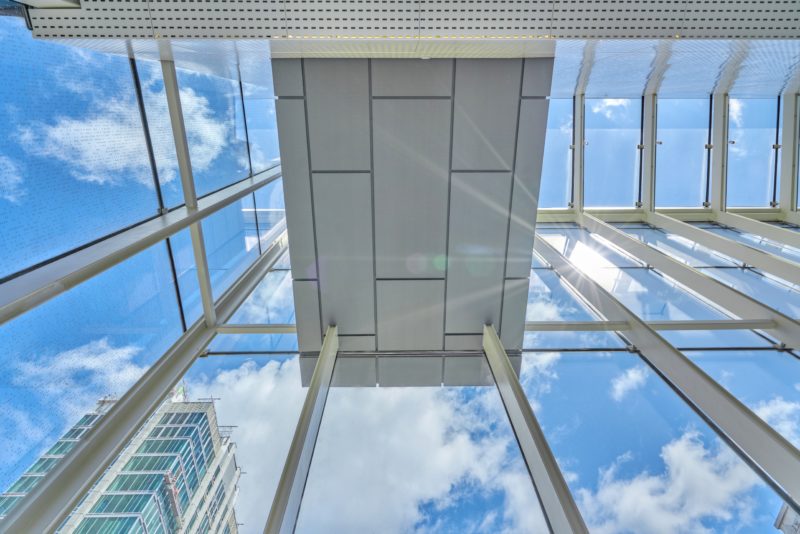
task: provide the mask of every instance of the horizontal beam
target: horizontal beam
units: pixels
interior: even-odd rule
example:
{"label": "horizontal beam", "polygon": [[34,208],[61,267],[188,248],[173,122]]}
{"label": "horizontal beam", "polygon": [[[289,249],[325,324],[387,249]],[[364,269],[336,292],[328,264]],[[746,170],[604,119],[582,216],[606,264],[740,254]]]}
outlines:
{"label": "horizontal beam", "polygon": [[[163,355],[143,375],[112,407],[69,453],[11,512],[0,524],[0,533],[54,532],[84,495],[103,474],[154,410],[158,408],[216,334],[215,328],[209,328],[201,318]],[[217,310],[219,317],[229,317],[254,289],[285,250],[283,246],[278,245],[263,254],[218,300]]]}
{"label": "horizontal beam", "polygon": [[51,262],[10,280],[0,286],[0,325],[10,320],[144,250],[275,180],[281,177],[281,167],[276,167],[239,182],[198,200],[196,211],[181,207]]}
{"label": "horizontal beam", "polygon": [[503,346],[492,325],[485,325],[483,331],[483,348],[512,427],[515,434],[551,531],[555,533],[588,533],[586,526],[553,454]]}
{"label": "horizontal beam", "polygon": [[[722,320],[684,320],[651,321],[645,322],[649,327],[657,331],[664,330],[768,330],[775,327],[775,322],[770,319],[724,319]],[[630,325],[624,321],[617,321],[599,320],[597,321],[531,321],[525,323],[525,331],[624,331],[630,329]]]}
{"label": "horizontal beam", "polygon": [[623,305],[600,285],[583,273],[544,240],[536,239],[536,249],[573,288],[596,309],[607,317],[628,322],[632,326],[624,335],[637,349],[645,360],[724,438],[726,442],[796,509],[800,509],[800,451],[779,434],[656,332]]}
{"label": "horizontal beam", "polygon": [[621,249],[644,262],[716,305],[728,311],[741,319],[770,320],[774,322],[774,327],[769,330],[773,336],[787,345],[793,347],[800,346],[800,323],[748,296],[655,249],[634,238],[622,231],[588,214],[580,214],[579,223],[590,231],[602,237]]}
{"label": "horizontal beam", "polygon": [[[800,284],[800,265],[762,250],[741,243],[687,223],[659,213],[647,213],[647,222],[661,229],[685,238],[768,273],[794,284]],[[794,234],[796,238],[800,238],[800,233],[782,230],[789,234]],[[768,226],[767,224],[753,221],[753,223]],[[731,216],[743,218],[739,216]]]}
{"label": "horizontal beam", "polygon": [[295,324],[224,324],[216,326],[217,334],[289,334],[298,332]]}

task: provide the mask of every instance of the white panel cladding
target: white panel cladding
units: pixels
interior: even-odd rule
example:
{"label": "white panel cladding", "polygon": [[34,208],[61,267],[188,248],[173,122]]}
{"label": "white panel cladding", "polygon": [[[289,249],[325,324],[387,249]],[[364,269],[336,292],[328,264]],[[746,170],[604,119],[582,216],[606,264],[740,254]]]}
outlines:
{"label": "white panel cladding", "polygon": [[452,170],[511,170],[513,162],[522,65],[522,60],[458,59],[456,63],[454,108]]}
{"label": "white panel cladding", "polygon": [[505,262],[505,246],[508,222],[508,206],[511,183],[511,174],[506,172],[480,173],[453,173],[451,179],[450,222],[446,300],[446,333],[481,333],[484,324],[499,325]]}
{"label": "white panel cladding", "polygon": [[319,277],[323,325],[337,325],[342,335],[375,334],[375,329],[371,186],[369,173],[312,173],[317,244],[319,256]]}
{"label": "white panel cladding", "polygon": [[304,73],[306,81],[309,138],[312,171],[358,171],[371,169],[370,154],[370,131],[368,59],[334,59],[328,60],[310,59],[304,61]]}
{"label": "white panel cladding", "polygon": [[526,311],[528,301],[529,283],[529,278],[524,278],[520,279],[506,279],[504,282],[502,312],[502,319],[500,337],[506,350],[521,350],[523,341]]}
{"label": "white panel cladding", "polygon": [[302,63],[300,59],[274,59],[271,61],[272,69],[272,74],[274,89],[274,95],[278,97],[304,97]]}
{"label": "white panel cladding", "polygon": [[551,89],[554,61],[549,58],[532,58],[524,60],[522,95],[524,97],[548,97],[551,93]]}
{"label": "white panel cladding", "polygon": [[295,314],[298,336],[298,344],[305,351],[320,351],[322,340],[320,318],[319,295],[318,282],[314,280],[293,280],[293,291],[295,307]]}
{"label": "white panel cladding", "polygon": [[284,196],[286,204],[292,206],[293,210],[287,210],[287,230],[292,242],[292,253],[290,257],[293,279],[316,279],[317,275],[312,208],[310,200],[311,196],[311,185],[309,172],[304,100],[277,100],[276,108],[282,167]]}
{"label": "white panel cladding", "polygon": [[447,232],[447,206],[449,168],[451,103],[449,99],[424,100],[420,99],[376,99],[373,104],[373,132],[374,151],[376,270],[377,278],[444,278]]}
{"label": "white panel cladding", "polygon": [[508,242],[506,277],[523,278],[529,275],[540,184],[548,110],[548,101],[544,99],[523,99],[520,107],[517,147]]}
{"label": "white panel cladding", "polygon": [[412,386],[416,387],[427,386],[438,386],[442,385],[443,358],[439,356],[426,355],[420,356],[379,356],[377,364],[378,368],[378,379],[380,386],[389,387],[395,387]]}
{"label": "white panel cladding", "polygon": [[386,59],[386,60],[372,60],[372,97],[405,97],[409,96],[424,97],[451,97],[453,83],[452,75],[453,59],[434,59],[422,61],[415,59]]}
{"label": "white panel cladding", "polygon": [[444,280],[377,280],[377,301],[378,349],[382,351],[399,350],[430,350],[443,347],[444,309]]}
{"label": "white panel cladding", "polygon": [[351,37],[392,38],[396,41],[485,37],[585,39],[620,38],[723,38],[796,38],[800,31],[800,11],[795,0],[653,0],[640,2],[633,0],[495,0],[491,2],[472,0],[270,0],[82,0],[79,8],[30,10],[35,35],[42,37],[69,38],[211,38],[240,39],[254,38]]}

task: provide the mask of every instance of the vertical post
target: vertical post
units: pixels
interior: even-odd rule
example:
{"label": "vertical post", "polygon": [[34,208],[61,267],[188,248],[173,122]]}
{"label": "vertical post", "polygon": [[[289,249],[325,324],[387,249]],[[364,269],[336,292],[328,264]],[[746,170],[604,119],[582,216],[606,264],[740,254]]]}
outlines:
{"label": "vertical post", "polygon": [[589,533],[559,467],[533,412],[494,327],[490,325],[484,325],[483,334],[483,348],[514,432],[517,437],[523,457],[531,476],[551,531],[555,533]]}
{"label": "vertical post", "polygon": [[573,102],[573,135],[572,156],[573,160],[572,193],[572,201],[569,207],[578,212],[583,211],[584,205],[584,171],[585,149],[585,131],[584,127],[585,111],[585,95],[583,93],[574,95]]}
{"label": "vertical post", "polygon": [[646,211],[653,211],[655,207],[655,168],[657,153],[657,94],[645,94],[643,98],[642,121],[642,148],[640,153],[641,161],[641,203],[640,207]]}
{"label": "vertical post", "polygon": [[[188,211],[197,210],[197,197],[194,182],[187,138],[181,105],[175,66],[173,60],[161,60],[162,71],[170,118],[173,134],[185,203]],[[216,314],[201,224],[197,221],[189,227],[198,280],[206,325],[212,329],[216,324]]]}
{"label": "vertical post", "polygon": [[800,126],[798,119],[798,94],[784,94],[782,101],[783,107],[782,111],[783,127],[781,141],[781,162],[779,178],[780,184],[779,207],[784,214],[797,211],[798,171],[798,130]]}
{"label": "vertical post", "polygon": [[328,326],[303,406],[264,531],[269,534],[291,534],[295,527],[318,433],[331,380],[339,345],[337,326]]}
{"label": "vertical post", "polygon": [[708,206],[716,213],[726,210],[726,200],[727,192],[726,187],[727,173],[728,137],[728,102],[729,98],[727,94],[713,94],[712,108],[712,129],[711,136],[712,140],[711,185],[711,192]]}

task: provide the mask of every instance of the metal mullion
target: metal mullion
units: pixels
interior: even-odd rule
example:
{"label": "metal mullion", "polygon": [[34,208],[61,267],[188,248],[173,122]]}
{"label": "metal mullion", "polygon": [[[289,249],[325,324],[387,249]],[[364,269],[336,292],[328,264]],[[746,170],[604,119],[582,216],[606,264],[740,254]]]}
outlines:
{"label": "metal mullion", "polygon": [[524,391],[493,325],[484,325],[482,345],[490,368],[533,483],[545,517],[551,531],[555,533],[589,533],[560,469],[529,403]]}
{"label": "metal mullion", "polygon": [[156,193],[158,205],[158,213],[163,215],[166,211],[162,193],[160,183],[149,127],[138,70],[136,61],[133,57],[129,57],[129,61],[140,117],[142,124],[143,132],[154,184],[154,189]]}
{"label": "metal mullion", "polygon": [[177,302],[183,332],[187,332],[187,325],[180,287],[171,244],[171,239],[166,237],[165,241],[170,267],[171,274]]}
{"label": "metal mullion", "polygon": [[711,145],[713,153],[712,157],[710,195],[708,206],[715,212],[726,210],[726,194],[728,142],[728,126],[729,122],[728,111],[728,104],[729,98],[727,94],[721,93],[712,95],[712,112]]}
{"label": "metal mullion", "polygon": [[719,384],[706,374],[686,356],[676,349],[607,291],[582,272],[545,241],[537,240],[538,250],[581,294],[607,316],[626,320],[633,326],[625,334],[646,363],[674,389],[718,434],[749,465],[794,509],[800,510],[800,451],[796,448]]}
{"label": "metal mullion", "polygon": [[798,114],[799,109],[798,102],[798,93],[785,93],[783,100],[783,128],[782,137],[780,141],[782,153],[780,171],[780,189],[779,206],[785,220],[788,215],[797,215],[797,195],[800,184],[798,184],[798,162],[800,158],[799,147],[800,122]]}
{"label": "metal mullion", "polygon": [[254,215],[256,230],[257,243],[259,251],[259,255],[261,255],[263,251],[262,250],[260,229],[259,225],[258,216],[258,211],[256,199],[254,191],[252,194],[253,207],[254,211],[253,210]]}
{"label": "metal mullion", "polygon": [[640,172],[639,205],[646,211],[652,211],[655,207],[656,180],[657,136],[657,107],[658,103],[656,94],[649,94],[642,97],[641,143],[642,147],[640,151]]}
{"label": "metal mullion", "polygon": [[709,108],[707,128],[707,142],[705,146],[706,154],[706,166],[705,189],[705,195],[703,205],[705,207],[710,207],[710,193],[712,164],[712,126],[713,122],[714,100],[713,94],[709,94]]}
{"label": "metal mullion", "polygon": [[771,198],[770,206],[774,208],[779,206],[778,197],[779,162],[779,160],[781,145],[780,133],[782,104],[782,97],[779,95],[777,99],[776,122],[775,127],[775,141],[773,145],[774,158],[773,167],[772,200]]}
{"label": "metal mullion", "polygon": [[584,207],[584,172],[585,150],[585,94],[576,94],[573,98],[573,118],[572,173],[571,201],[569,207],[573,210],[580,212]]}
{"label": "metal mullion", "polygon": [[[0,532],[44,532],[55,531],[93,485],[101,477],[145,421],[159,406],[213,339],[216,334],[215,329],[208,327],[203,320],[198,320],[173,344],[82,438],[74,448],[48,473],[47,477],[22,500],[0,524]],[[269,251],[254,262],[219,299],[217,308],[221,317],[228,317],[236,310],[258,284],[272,265],[286,248],[286,240],[279,240],[281,246]]]}
{"label": "metal mullion", "polygon": [[800,323],[758,301],[714,279],[646,244],[588,214],[581,214],[581,225],[588,230],[601,236],[629,254],[639,259],[685,287],[716,305],[733,313],[742,319],[773,320],[776,325],[769,330],[779,339],[791,346],[800,345]]}
{"label": "metal mullion", "polygon": [[[174,62],[170,60],[161,60],[162,71],[165,91],[167,98],[170,120],[172,128],[182,187],[187,211],[197,210],[198,205],[184,120],[182,110],[175,66]],[[192,223],[189,227],[197,275],[205,321],[208,327],[214,327],[217,321],[203,232],[200,221]]]}
{"label": "metal mullion", "polygon": [[275,533],[288,534],[293,533],[300,509],[303,494],[325,406],[339,347],[337,326],[328,326],[295,431],[272,504],[264,532],[271,534]]}
{"label": "metal mullion", "polygon": [[252,163],[250,142],[249,137],[249,133],[243,89],[243,85],[241,77],[241,72],[239,64],[237,63],[238,82],[242,109],[243,119],[248,160],[249,171],[250,169],[249,175],[252,176],[254,172]]}

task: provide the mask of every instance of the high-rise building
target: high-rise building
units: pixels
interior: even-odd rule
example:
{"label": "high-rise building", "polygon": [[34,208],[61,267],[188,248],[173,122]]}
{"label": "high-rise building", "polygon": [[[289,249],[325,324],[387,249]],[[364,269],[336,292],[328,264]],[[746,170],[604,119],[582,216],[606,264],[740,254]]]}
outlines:
{"label": "high-rise building", "polygon": [[[240,470],[235,459],[235,446],[227,432],[221,432],[218,426],[213,402],[190,402],[172,397],[149,419],[60,528],[59,532],[98,533],[152,533],[195,532],[229,534],[238,532],[234,507]],[[115,401],[103,398],[92,413],[87,414],[0,497],[5,516],[15,503],[32,489],[80,439],[83,433],[94,425]]]}

